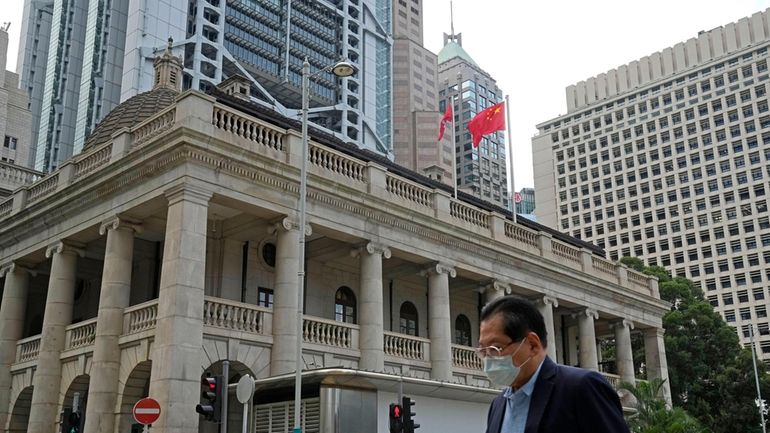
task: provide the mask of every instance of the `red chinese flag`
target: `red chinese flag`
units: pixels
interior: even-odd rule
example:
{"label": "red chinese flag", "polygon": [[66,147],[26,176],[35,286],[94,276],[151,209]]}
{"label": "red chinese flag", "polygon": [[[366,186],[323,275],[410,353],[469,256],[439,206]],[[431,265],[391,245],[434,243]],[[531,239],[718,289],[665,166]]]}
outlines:
{"label": "red chinese flag", "polygon": [[505,129],[505,112],[504,101],[487,108],[479,113],[469,122],[467,127],[471,134],[474,148],[477,148],[483,136],[491,133]]}
{"label": "red chinese flag", "polygon": [[453,117],[452,108],[451,104],[447,104],[445,113],[440,122],[439,133],[438,141],[441,141],[443,137],[445,131],[445,127],[447,122],[453,121]]}

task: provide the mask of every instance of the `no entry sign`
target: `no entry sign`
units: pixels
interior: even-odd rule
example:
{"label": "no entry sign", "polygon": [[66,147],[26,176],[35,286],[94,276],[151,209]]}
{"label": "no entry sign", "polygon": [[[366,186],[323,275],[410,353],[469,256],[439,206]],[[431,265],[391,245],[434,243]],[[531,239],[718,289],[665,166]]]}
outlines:
{"label": "no entry sign", "polygon": [[154,398],[145,398],[140,400],[134,405],[133,412],[134,417],[137,422],[144,425],[153,424],[159,418],[161,411],[160,405]]}

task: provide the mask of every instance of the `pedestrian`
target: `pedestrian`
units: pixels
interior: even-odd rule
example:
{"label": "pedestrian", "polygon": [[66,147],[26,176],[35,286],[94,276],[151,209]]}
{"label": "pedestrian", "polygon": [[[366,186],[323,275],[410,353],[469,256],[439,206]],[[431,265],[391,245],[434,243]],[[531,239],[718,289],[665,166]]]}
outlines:
{"label": "pedestrian", "polygon": [[506,387],[493,401],[489,410],[486,433],[628,433],[629,429],[623,417],[622,408],[617,393],[601,375],[594,371],[557,364],[546,355],[547,334],[543,317],[531,301],[515,296],[504,296],[493,301],[482,309],[478,353],[483,362],[484,371],[494,386]]}

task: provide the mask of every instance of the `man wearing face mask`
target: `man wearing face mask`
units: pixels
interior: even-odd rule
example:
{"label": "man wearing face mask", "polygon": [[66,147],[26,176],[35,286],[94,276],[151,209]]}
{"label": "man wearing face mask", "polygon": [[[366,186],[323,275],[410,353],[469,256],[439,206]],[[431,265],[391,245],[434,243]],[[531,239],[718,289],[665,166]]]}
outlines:
{"label": "man wearing face mask", "polygon": [[482,360],[485,372],[492,383],[505,389],[493,402],[489,410],[486,433],[628,433],[629,429],[623,417],[621,404],[616,392],[598,372],[555,364],[546,354],[547,336],[543,317],[534,305],[526,299],[514,296],[504,296],[493,301],[482,309],[478,353]]}

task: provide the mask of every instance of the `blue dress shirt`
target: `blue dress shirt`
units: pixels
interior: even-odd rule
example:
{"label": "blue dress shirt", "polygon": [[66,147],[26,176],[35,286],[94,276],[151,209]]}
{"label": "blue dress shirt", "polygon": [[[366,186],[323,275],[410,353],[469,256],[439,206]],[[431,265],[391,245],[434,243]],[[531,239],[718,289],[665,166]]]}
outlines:
{"label": "blue dress shirt", "polygon": [[532,394],[542,366],[542,362],[527,383],[514,392],[511,387],[507,387],[504,392],[507,405],[502,425],[501,433],[524,433],[527,418]]}

